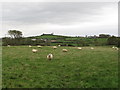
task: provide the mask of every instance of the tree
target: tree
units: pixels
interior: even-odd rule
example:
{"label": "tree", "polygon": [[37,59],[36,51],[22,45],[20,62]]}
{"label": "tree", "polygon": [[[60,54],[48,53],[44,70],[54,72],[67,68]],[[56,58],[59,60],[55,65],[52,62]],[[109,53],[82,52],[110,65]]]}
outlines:
{"label": "tree", "polygon": [[17,39],[22,37],[22,32],[17,30],[9,30],[8,33],[11,37],[12,38]]}
{"label": "tree", "polygon": [[107,38],[112,37],[110,35],[106,34],[100,34],[99,37],[102,38]]}
{"label": "tree", "polygon": [[[10,30],[8,31],[8,35],[10,35],[11,36],[11,38],[9,38],[9,40],[8,39],[9,43],[8,44],[10,44],[10,45],[20,45],[22,41],[22,32],[17,30]],[[11,38],[12,38],[12,39]]]}

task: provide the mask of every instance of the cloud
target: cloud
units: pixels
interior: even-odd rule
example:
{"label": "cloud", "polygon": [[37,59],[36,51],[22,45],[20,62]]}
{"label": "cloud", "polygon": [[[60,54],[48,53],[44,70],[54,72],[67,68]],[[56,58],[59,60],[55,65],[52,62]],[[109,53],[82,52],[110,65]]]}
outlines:
{"label": "cloud", "polygon": [[[71,35],[80,35],[91,34],[106,33],[110,33],[117,34],[117,27],[116,29],[117,23],[117,19],[118,21],[117,14],[117,3],[113,3],[97,2],[96,3],[90,2],[47,2],[33,3],[28,2],[30,3],[3,3],[3,29],[6,30],[2,32],[4,32],[10,29],[19,29],[23,31],[25,36],[40,34],[44,32],[48,33],[51,32],[55,32],[56,34]],[[114,29],[114,33],[113,31]]]}

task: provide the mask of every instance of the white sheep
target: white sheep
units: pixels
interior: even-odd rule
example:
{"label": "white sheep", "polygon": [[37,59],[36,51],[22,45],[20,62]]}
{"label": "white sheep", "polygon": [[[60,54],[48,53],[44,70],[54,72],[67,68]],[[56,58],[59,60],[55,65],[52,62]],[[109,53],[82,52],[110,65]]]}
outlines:
{"label": "white sheep", "polygon": [[80,47],[77,48],[80,50],[82,50],[82,48]]}
{"label": "white sheep", "polygon": [[62,45],[57,45],[60,47]]}
{"label": "white sheep", "polygon": [[67,52],[69,50],[65,49],[62,49],[63,52]]}
{"label": "white sheep", "polygon": [[40,48],[43,47],[39,45],[36,47]]}
{"label": "white sheep", "polygon": [[116,50],[119,50],[119,48],[116,48]]}
{"label": "white sheep", "polygon": [[53,49],[57,49],[57,47],[55,46],[53,46]]}
{"label": "white sheep", "polygon": [[10,45],[7,45],[7,47],[10,47]]}
{"label": "white sheep", "polygon": [[53,54],[48,54],[47,57],[48,61],[49,60],[53,59]]}
{"label": "white sheep", "polygon": [[33,54],[34,53],[38,52],[38,50],[36,49],[32,49]]}
{"label": "white sheep", "polygon": [[114,49],[116,47],[113,46],[112,48]]}
{"label": "white sheep", "polygon": [[91,49],[94,49],[92,46]]}
{"label": "white sheep", "polygon": [[119,50],[118,47],[114,47],[115,50]]}
{"label": "white sheep", "polygon": [[32,47],[30,44],[28,47]]}

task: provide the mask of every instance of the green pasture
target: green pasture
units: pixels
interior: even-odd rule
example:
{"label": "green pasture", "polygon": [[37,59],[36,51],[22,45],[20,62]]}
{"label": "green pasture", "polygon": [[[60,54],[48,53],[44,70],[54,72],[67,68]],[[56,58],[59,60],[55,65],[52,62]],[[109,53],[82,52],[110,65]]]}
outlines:
{"label": "green pasture", "polygon": [[[116,88],[118,85],[118,51],[106,46],[107,47],[96,47],[92,50],[88,47],[83,47],[82,50],[78,50],[77,47],[59,47],[56,49],[51,48],[53,47],[47,46],[43,46],[42,48],[38,48],[34,46],[30,48],[27,46],[10,46],[12,47],[3,46],[2,51],[2,82],[3,88]],[[51,61],[47,60],[46,56],[50,53],[52,53],[54,57]],[[38,53],[33,53],[32,50],[33,48],[38,49]],[[62,49],[66,49],[69,51],[67,52],[62,52]]]}

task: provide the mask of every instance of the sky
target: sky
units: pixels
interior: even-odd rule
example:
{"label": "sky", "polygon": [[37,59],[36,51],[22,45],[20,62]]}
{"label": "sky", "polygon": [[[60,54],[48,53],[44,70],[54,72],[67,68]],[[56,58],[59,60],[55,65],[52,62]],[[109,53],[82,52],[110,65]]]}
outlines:
{"label": "sky", "polygon": [[44,33],[48,34],[49,33],[53,33],[56,35],[76,36],[94,35],[105,34],[115,35],[118,36],[118,3],[116,2],[18,2],[14,2],[8,3],[10,2],[4,2],[6,3],[2,3],[2,33],[0,30],[0,36],[4,37],[5,35],[8,36],[7,34],[8,30],[18,30],[22,31],[24,37],[25,36],[33,36],[40,35]]}

